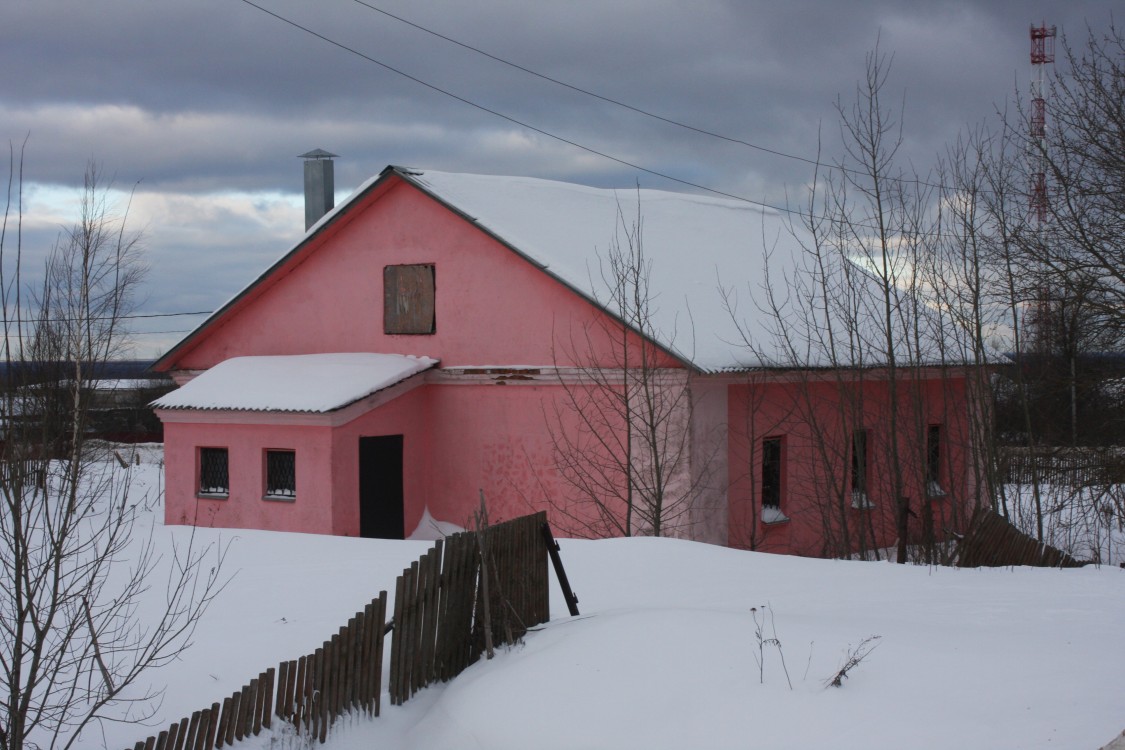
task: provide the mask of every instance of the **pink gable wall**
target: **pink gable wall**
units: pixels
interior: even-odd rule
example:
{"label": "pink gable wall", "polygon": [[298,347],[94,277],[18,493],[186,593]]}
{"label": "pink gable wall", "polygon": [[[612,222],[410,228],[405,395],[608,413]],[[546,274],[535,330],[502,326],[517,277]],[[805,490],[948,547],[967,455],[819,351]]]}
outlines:
{"label": "pink gable wall", "polygon": [[[361,351],[426,355],[440,359],[443,367],[470,365],[570,364],[567,346],[552,347],[552,341],[595,320],[598,309],[562,284],[411,185],[394,178],[382,189],[374,191],[317,236],[314,244],[235,305],[237,313],[214,325],[167,364],[174,369],[204,369],[233,356]],[[436,331],[433,335],[387,335],[383,333],[383,269],[385,265],[435,263]]]}

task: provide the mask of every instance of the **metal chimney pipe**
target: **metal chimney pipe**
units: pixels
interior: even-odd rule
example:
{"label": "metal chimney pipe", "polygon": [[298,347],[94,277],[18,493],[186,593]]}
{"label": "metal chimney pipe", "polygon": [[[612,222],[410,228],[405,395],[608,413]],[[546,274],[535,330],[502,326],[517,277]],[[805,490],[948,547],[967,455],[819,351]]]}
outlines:
{"label": "metal chimney pipe", "polygon": [[304,181],[305,227],[306,231],[334,207],[334,164],[332,160],[336,155],[318,148],[299,156],[304,160]]}

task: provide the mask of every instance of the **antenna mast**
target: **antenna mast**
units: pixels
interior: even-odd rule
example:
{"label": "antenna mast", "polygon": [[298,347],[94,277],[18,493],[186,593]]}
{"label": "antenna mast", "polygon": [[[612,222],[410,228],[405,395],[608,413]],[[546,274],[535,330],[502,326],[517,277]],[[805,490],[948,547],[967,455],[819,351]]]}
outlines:
{"label": "antenna mast", "polygon": [[1040,225],[1046,222],[1048,215],[1048,200],[1046,180],[1046,123],[1045,68],[1055,62],[1055,47],[1056,27],[1043,24],[1039,26],[1030,26],[1031,49],[1030,58],[1032,67],[1031,84],[1031,106],[1030,135],[1033,164],[1030,191],[1030,210]]}

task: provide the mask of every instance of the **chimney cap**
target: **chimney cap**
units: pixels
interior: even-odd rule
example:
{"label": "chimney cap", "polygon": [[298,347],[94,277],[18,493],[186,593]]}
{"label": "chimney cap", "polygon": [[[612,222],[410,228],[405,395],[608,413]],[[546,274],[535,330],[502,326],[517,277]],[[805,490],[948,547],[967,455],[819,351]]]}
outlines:
{"label": "chimney cap", "polygon": [[323,149],[317,148],[299,156],[298,158],[311,159],[329,159],[338,157],[338,155],[329,152]]}

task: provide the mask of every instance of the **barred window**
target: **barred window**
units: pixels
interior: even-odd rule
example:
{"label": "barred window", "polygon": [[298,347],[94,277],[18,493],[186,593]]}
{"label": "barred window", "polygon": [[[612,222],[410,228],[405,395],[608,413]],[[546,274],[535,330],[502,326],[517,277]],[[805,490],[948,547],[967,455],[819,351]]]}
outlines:
{"label": "barred window", "polygon": [[199,483],[198,494],[202,496],[227,497],[229,493],[229,475],[228,448],[202,447],[199,450]]}
{"label": "barred window", "polygon": [[295,452],[291,450],[267,450],[266,455],[266,482],[265,497],[273,499],[294,499],[296,494],[295,473]]}

